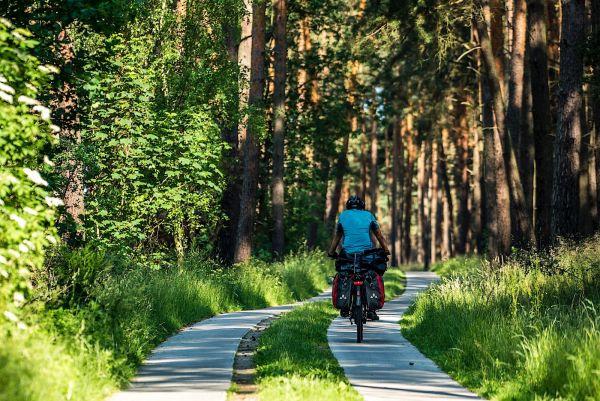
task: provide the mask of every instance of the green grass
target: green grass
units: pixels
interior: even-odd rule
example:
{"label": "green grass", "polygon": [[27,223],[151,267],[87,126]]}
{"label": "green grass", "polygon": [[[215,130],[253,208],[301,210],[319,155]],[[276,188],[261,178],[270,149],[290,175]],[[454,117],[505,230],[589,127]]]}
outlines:
{"label": "green grass", "polygon": [[433,263],[430,270],[442,277],[463,276],[478,271],[482,263],[481,257],[473,256],[464,257],[458,257],[444,261]]}
{"label": "green grass", "polygon": [[[448,262],[452,265],[467,266],[477,263],[481,266],[469,275],[450,276],[418,298],[401,322],[405,336],[460,382],[487,398],[504,401],[547,400],[600,401],[600,239],[596,238],[583,244],[563,246],[547,254],[518,254],[502,267],[492,267],[476,259],[472,261]],[[441,267],[441,271],[453,271],[454,267]]]}
{"label": "green grass", "polygon": [[44,289],[40,284],[34,295],[46,300],[32,303],[23,311],[23,318],[29,325],[24,331],[8,323],[0,323],[0,401],[101,400],[127,382],[135,373],[136,367],[157,344],[182,327],[222,312],[263,307],[296,301],[316,294],[327,287],[327,275],[332,269],[332,263],[319,253],[305,253],[292,256],[282,263],[268,264],[257,261],[227,269],[220,268],[213,262],[202,261],[195,255],[189,255],[182,269],[172,268],[154,271],[137,266],[125,266],[110,255],[99,257],[90,250],[84,249],[64,256],[59,262],[71,271],[79,266],[81,271],[92,272],[85,277],[94,277],[93,282],[83,283],[79,279],[60,277],[60,268]]}
{"label": "green grass", "polygon": [[[347,401],[362,400],[361,396],[350,386],[341,368],[329,348],[326,335],[330,323],[340,313],[331,306],[331,302],[319,302],[305,305],[292,311],[274,322],[260,338],[260,343],[255,359],[257,366],[257,382],[259,386],[259,393],[261,401],[298,401],[309,400],[314,401],[325,400],[329,401],[342,400]],[[385,274],[386,298],[390,299],[401,294],[404,288],[404,273],[397,269],[391,269]]]}

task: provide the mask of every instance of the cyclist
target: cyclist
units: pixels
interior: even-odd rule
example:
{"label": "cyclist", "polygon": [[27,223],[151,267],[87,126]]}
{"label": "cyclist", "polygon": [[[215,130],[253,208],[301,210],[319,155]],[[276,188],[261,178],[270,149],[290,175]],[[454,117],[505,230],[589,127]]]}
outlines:
{"label": "cyclist", "polygon": [[[371,234],[372,232],[386,254],[389,254],[387,243],[380,229],[379,224],[371,212],[365,210],[365,203],[358,196],[354,195],[346,201],[346,210],[340,214],[335,234],[328,251],[328,256],[337,256],[336,250],[341,240],[342,242],[342,252],[348,254],[363,252],[373,248]],[[368,311],[368,318],[374,320],[380,319],[374,311]],[[341,311],[342,316],[346,316],[349,311]]]}

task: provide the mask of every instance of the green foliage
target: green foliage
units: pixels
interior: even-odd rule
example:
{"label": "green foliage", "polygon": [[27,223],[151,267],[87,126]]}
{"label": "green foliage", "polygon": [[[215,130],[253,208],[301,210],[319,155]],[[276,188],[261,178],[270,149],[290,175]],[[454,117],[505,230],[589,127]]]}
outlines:
{"label": "green foliage", "polygon": [[512,261],[499,268],[482,265],[478,271],[465,276],[454,276],[433,287],[419,298],[402,321],[403,331],[409,339],[459,381],[486,397],[501,400],[598,400],[600,395],[599,361],[600,337],[598,330],[600,319],[597,306],[600,301],[600,266],[599,237],[582,244],[563,246],[555,251],[555,265],[548,269],[541,264]]}
{"label": "green foliage", "polygon": [[[64,254],[52,256],[50,262],[64,267],[37,271],[35,298],[47,301],[32,303],[25,309],[24,319],[30,328],[20,331],[7,324],[0,324],[0,400],[50,401],[66,399],[88,401],[103,399],[133,376],[139,363],[162,340],[184,326],[219,313],[249,308],[258,308],[296,301],[302,297],[315,295],[327,286],[326,276],[333,268],[323,254],[302,254],[288,258],[285,262],[270,265],[254,262],[225,269],[200,254],[189,253],[183,261],[183,270],[174,266],[160,270],[145,269],[134,260],[88,247],[77,251],[63,250]],[[58,271],[59,277],[52,276]]]}
{"label": "green foliage", "polygon": [[[39,267],[43,263],[44,249],[49,243],[57,242],[51,224],[54,214],[53,207],[61,203],[58,199],[50,197],[46,189],[47,183],[37,170],[43,170],[44,150],[51,143],[50,111],[37,100],[46,88],[50,67],[42,65],[31,53],[36,44],[27,30],[16,28],[7,20],[1,19],[0,24],[0,312],[4,313],[1,319],[17,320],[13,312],[24,303],[30,286],[29,277],[31,269]],[[46,158],[46,164],[52,163]]]}

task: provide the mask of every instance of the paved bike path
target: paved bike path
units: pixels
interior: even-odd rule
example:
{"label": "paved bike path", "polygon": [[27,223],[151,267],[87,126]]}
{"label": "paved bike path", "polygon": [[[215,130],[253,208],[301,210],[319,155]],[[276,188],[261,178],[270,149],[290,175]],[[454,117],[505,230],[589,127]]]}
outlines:
{"label": "paved bike path", "polygon": [[406,290],[401,296],[387,303],[379,314],[380,318],[378,322],[369,322],[364,327],[364,343],[356,344],[356,327],[350,325],[347,318],[338,318],[333,321],[327,332],[329,345],[353,387],[364,397],[365,401],[394,400],[410,401],[443,400],[453,401],[464,400],[481,400],[478,396],[465,389],[443,372],[429,359],[422,354],[407,340],[401,335],[399,323],[401,316],[415,299],[416,295],[438,279],[436,274],[428,272],[408,272]]}
{"label": "paved bike path", "polygon": [[109,398],[108,401],[225,401],[232,377],[234,357],[242,337],[262,320],[288,311],[306,302],[321,300],[330,298],[330,290],[320,295],[303,302],[257,310],[250,310],[223,314],[204,320],[184,329],[158,346],[141,366],[129,389],[120,392]]}

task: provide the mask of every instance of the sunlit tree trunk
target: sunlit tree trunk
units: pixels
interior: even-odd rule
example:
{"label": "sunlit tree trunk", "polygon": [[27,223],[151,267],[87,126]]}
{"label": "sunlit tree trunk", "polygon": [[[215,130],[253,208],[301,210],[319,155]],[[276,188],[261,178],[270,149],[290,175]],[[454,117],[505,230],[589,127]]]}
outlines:
{"label": "sunlit tree trunk", "polygon": [[409,263],[411,259],[411,228],[413,179],[414,179],[414,165],[416,160],[417,152],[416,145],[414,144],[413,129],[413,116],[409,114],[406,120],[406,140],[407,154],[406,173],[404,177],[404,193],[403,228],[402,243],[403,249],[402,254],[403,258],[402,263]]}
{"label": "sunlit tree trunk", "polygon": [[486,135],[492,135],[493,139],[485,142],[493,146],[493,152],[488,152],[486,156],[494,158],[493,165],[496,199],[496,207],[497,247],[494,243],[487,252],[492,259],[499,255],[506,255],[510,253],[511,233],[510,198],[508,180],[506,173],[501,136],[506,131],[504,122],[505,112],[501,93],[500,82],[496,69],[494,56],[488,34],[487,21],[477,20],[477,30],[484,67],[483,72],[484,85],[488,87],[489,95],[489,99],[493,110],[497,129],[487,130]]}
{"label": "sunlit tree trunk", "polygon": [[400,159],[400,151],[401,131],[400,122],[393,122],[391,143],[392,142],[392,156],[391,205],[391,260],[392,266],[397,266],[399,263],[399,248],[400,243],[399,232],[399,224],[400,222],[398,210],[398,190],[400,165],[402,162]]}
{"label": "sunlit tree trunk", "polygon": [[[77,224],[81,224],[83,215],[85,211],[84,200],[83,166],[77,155],[77,149],[81,143],[81,137],[79,111],[79,98],[71,77],[61,77],[62,84],[56,91],[53,104],[55,111],[54,120],[61,128],[61,145],[65,146],[66,159],[61,168],[65,184],[62,196],[67,214]],[[64,28],[60,32],[57,39],[59,53],[62,64],[62,71],[70,71],[73,67],[75,56],[74,45],[70,37],[68,29]]]}
{"label": "sunlit tree trunk", "polygon": [[472,181],[471,222],[472,236],[472,249],[476,249],[478,253],[483,253],[482,212],[482,207],[483,207],[481,186],[482,176],[482,169],[480,143],[480,128],[474,124],[472,130],[473,134],[473,142],[472,146],[473,158],[472,170],[473,168]]}
{"label": "sunlit tree trunk", "polygon": [[455,183],[458,201],[457,219],[456,220],[457,226],[455,242],[455,250],[457,254],[461,255],[466,253],[467,237],[470,219],[468,206],[469,188],[468,157],[468,150],[469,130],[467,122],[467,108],[463,103],[458,110],[458,118],[459,122],[456,151],[457,165],[455,179]]}
{"label": "sunlit tree trunk", "polygon": [[370,113],[371,117],[370,142],[370,164],[369,173],[370,171],[369,187],[370,209],[373,214],[377,216],[378,184],[378,143],[377,134],[378,126],[376,108],[376,96],[373,92],[373,102]]}
{"label": "sunlit tree trunk", "polygon": [[553,141],[551,129],[550,96],[548,81],[548,65],[545,0],[529,0],[528,5],[529,31],[529,46],[530,50],[529,61],[531,83],[532,107],[536,170],[535,181],[535,218],[538,247],[545,247],[550,244],[551,226],[551,213],[553,157]]}
{"label": "sunlit tree trunk", "polygon": [[286,0],[274,0],[274,38],[275,42],[274,53],[274,67],[275,71],[273,101],[273,168],[272,191],[273,225],[272,250],[274,258],[278,260],[283,259],[284,253],[284,152],[285,130],[285,93],[286,71],[287,45],[286,37],[287,7]]}
{"label": "sunlit tree trunk", "polygon": [[438,142],[434,140],[431,146],[431,176],[430,205],[431,215],[430,219],[431,225],[430,248],[431,262],[434,263],[438,260],[439,256],[440,245],[442,213],[440,200],[439,197],[440,178],[439,173],[439,161]]}
{"label": "sunlit tree trunk", "polygon": [[449,177],[447,158],[448,139],[449,135],[448,128],[444,127],[441,132],[441,137],[438,141],[440,171],[443,193],[442,199],[443,211],[442,245],[443,251],[441,256],[445,259],[454,256],[454,242],[453,238],[454,216],[454,205]]}
{"label": "sunlit tree trunk", "polygon": [[580,157],[582,126],[581,116],[582,110],[582,95],[583,57],[580,47],[584,42],[584,20],[585,4],[584,0],[563,0],[562,14],[562,29],[560,49],[560,65],[558,107],[558,125],[555,143],[553,192],[552,203],[552,235],[554,239],[561,236],[573,236],[577,234],[578,224]]}
{"label": "sunlit tree trunk", "polygon": [[[234,257],[234,262],[242,262],[248,260],[251,256],[253,244],[253,235],[255,216],[258,179],[258,155],[257,134],[247,120],[240,129],[240,141],[242,145],[243,160],[242,185],[240,199],[240,209]],[[250,85],[247,102],[251,113],[257,113],[262,110],[265,79],[265,21],[266,3],[258,2],[252,7],[251,3],[246,4],[253,12],[245,16],[242,25],[242,41],[247,37],[243,34],[248,32],[248,17],[251,21],[250,60]],[[241,66],[245,67],[248,62],[248,43],[241,42],[238,52]]]}

